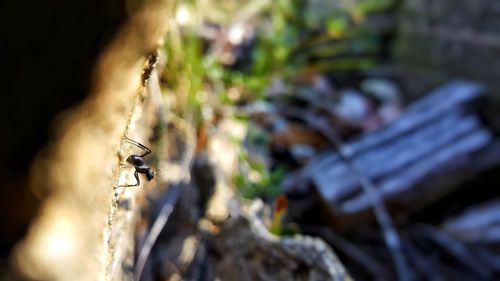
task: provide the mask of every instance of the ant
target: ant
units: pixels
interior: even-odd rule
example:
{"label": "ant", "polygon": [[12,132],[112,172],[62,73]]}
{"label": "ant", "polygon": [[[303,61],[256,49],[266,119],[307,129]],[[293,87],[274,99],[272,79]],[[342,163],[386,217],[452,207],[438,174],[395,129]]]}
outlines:
{"label": "ant", "polygon": [[117,186],[120,187],[125,187],[138,186],[140,185],[139,174],[140,173],[145,175],[148,181],[150,181],[155,178],[155,173],[150,166],[146,165],[143,157],[151,153],[150,149],[142,144],[131,139],[124,135],[126,141],[137,146],[145,151],[145,153],[141,155],[134,154],[129,156],[126,161],[135,168],[134,176],[136,180],[136,184],[122,185]]}

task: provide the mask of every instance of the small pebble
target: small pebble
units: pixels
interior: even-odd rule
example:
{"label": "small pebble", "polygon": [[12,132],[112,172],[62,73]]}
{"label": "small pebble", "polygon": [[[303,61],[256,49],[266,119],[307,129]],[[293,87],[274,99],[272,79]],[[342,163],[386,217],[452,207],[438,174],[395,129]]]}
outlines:
{"label": "small pebble", "polygon": [[397,84],[391,80],[385,79],[374,78],[370,78],[364,80],[361,84],[361,90],[367,94],[371,95],[379,99],[382,103],[393,102],[397,102],[397,103],[401,102],[401,95],[400,90]]}

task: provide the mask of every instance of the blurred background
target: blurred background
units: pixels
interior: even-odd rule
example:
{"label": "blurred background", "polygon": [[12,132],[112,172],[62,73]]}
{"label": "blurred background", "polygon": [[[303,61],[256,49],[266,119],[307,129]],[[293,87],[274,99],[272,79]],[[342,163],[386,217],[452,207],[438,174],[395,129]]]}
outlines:
{"label": "blurred background", "polygon": [[[0,179],[2,183],[1,280],[352,280],[495,280],[500,278],[500,183],[500,55],[500,2],[492,0],[337,0],[151,1],[82,1],[43,3],[4,3],[0,9],[0,58],[2,86],[1,119],[2,126]],[[141,188],[116,187],[135,170],[119,168],[124,157],[140,152],[119,140],[124,133],[154,150],[146,162],[156,173],[155,182],[140,178]],[[303,250],[298,255],[288,247],[290,243]],[[314,237],[314,246],[305,237]]]}

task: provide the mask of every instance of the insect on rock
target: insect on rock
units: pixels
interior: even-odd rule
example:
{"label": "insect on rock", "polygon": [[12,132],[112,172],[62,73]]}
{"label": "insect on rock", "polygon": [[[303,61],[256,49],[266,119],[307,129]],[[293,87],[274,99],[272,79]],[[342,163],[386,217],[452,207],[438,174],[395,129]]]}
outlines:
{"label": "insect on rock", "polygon": [[[155,172],[153,170],[150,166],[145,164],[143,157],[151,153],[151,151],[148,147],[125,136],[125,140],[130,143],[140,148],[146,152],[141,155],[133,154],[129,156],[126,160],[127,163],[131,165],[135,168],[134,176],[136,180],[135,184],[120,185],[117,187],[124,187],[139,186],[140,184],[139,174],[144,174],[147,180],[149,181],[153,180],[155,176]],[[123,165],[125,164],[120,164]]]}

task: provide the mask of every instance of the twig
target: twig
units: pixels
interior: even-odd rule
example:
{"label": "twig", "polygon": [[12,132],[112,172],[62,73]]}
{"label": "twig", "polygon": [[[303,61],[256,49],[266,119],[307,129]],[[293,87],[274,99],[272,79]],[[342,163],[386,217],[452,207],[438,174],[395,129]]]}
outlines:
{"label": "twig", "polygon": [[[165,227],[172,212],[184,188],[190,180],[189,175],[183,177],[179,183],[172,184],[168,190],[162,207],[150,231],[147,235],[144,243],[139,252],[139,255],[134,270],[134,281],[140,281],[143,271],[152,249],[160,234]],[[179,127],[183,128],[186,134],[186,150],[181,165],[184,170],[190,171],[192,164],[192,159],[194,158],[195,144],[195,140],[192,133],[188,128],[188,124],[173,114],[168,119]],[[148,86],[152,96],[161,98],[161,94],[158,76],[151,73],[146,77],[149,81]],[[163,117],[159,122],[164,122]],[[163,112],[162,107],[159,112]]]}
{"label": "twig", "polygon": [[357,177],[364,192],[366,193],[370,200],[377,220],[383,231],[385,242],[391,254],[398,277],[398,280],[405,281],[413,280],[413,273],[408,265],[402,249],[400,238],[393,224],[389,214],[377,192],[377,189],[375,185],[358,167],[351,158],[351,156],[344,146],[341,138],[337,131],[330,125],[312,115],[308,115],[306,118],[309,122],[311,124],[321,130],[325,135],[337,148],[338,153],[342,160],[346,162],[350,169]]}
{"label": "twig", "polygon": [[431,239],[452,255],[459,261],[479,276],[481,280],[489,280],[493,275],[492,269],[490,268],[475,257],[473,253],[466,245],[463,241],[456,239],[451,235],[430,225],[417,225],[416,233],[420,232],[422,233]]}
{"label": "twig", "polygon": [[328,228],[324,228],[312,225],[305,225],[301,224],[300,228],[304,233],[311,234],[315,236],[320,236],[333,245],[338,249],[348,256],[357,263],[366,269],[372,276],[376,276],[375,280],[382,280],[387,279],[387,273],[378,261],[365,253],[358,247],[352,243],[336,233],[332,230]]}
{"label": "twig", "polygon": [[164,204],[161,209],[159,214],[146,238],[143,246],[141,247],[137,262],[136,263],[134,273],[134,281],[140,281],[144,268],[153,247],[158,237],[165,226],[183,189],[186,184],[182,182],[171,186],[167,192],[166,199]]}

